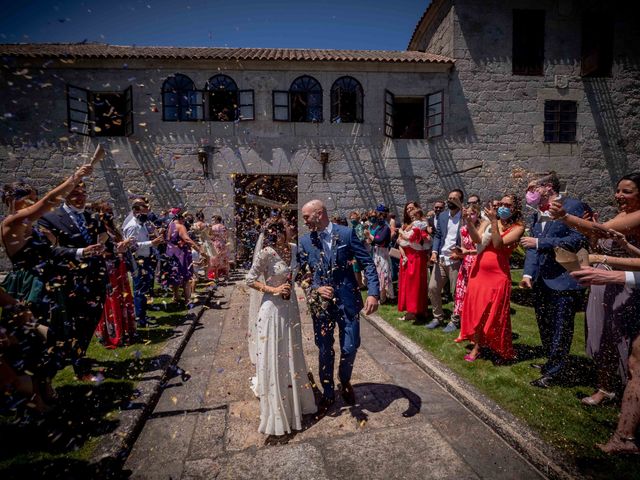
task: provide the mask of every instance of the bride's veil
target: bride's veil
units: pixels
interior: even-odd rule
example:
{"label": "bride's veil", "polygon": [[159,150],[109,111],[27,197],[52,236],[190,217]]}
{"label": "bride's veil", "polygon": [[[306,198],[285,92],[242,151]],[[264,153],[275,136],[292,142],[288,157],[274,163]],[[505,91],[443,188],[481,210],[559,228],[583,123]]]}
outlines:
{"label": "bride's veil", "polygon": [[[250,294],[248,316],[248,345],[249,355],[251,363],[255,365],[257,362],[257,324],[258,314],[262,301],[263,293],[255,289],[251,288],[249,294]],[[258,253],[262,250],[264,241],[264,231],[262,231],[259,236],[255,246],[252,262],[252,266],[257,261]],[[262,276],[259,281],[264,282],[264,278]]]}

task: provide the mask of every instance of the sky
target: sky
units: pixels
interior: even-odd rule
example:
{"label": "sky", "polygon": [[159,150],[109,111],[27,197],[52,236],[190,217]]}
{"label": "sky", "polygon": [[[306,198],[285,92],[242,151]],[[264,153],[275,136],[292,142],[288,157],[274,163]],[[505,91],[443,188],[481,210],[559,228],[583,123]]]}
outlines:
{"label": "sky", "polygon": [[58,1],[0,0],[0,43],[95,42],[124,45],[203,46],[230,47],[309,48],[387,50],[405,50],[415,27],[428,5],[430,0],[243,0],[140,0]]}

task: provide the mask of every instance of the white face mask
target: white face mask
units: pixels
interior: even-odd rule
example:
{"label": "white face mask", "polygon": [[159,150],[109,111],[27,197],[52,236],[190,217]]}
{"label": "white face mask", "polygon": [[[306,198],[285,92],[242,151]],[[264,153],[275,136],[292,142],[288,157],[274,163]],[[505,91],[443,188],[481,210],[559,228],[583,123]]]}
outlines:
{"label": "white face mask", "polygon": [[85,209],[80,209],[69,204],[65,202],[65,206],[70,210],[76,213],[84,213]]}

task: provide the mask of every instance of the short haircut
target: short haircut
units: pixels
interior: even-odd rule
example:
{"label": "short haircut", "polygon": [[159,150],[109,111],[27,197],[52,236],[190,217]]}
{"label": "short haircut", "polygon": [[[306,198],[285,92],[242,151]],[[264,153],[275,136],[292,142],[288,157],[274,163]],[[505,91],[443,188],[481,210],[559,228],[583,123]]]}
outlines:
{"label": "short haircut", "polygon": [[540,186],[550,185],[555,193],[559,193],[561,187],[559,177],[555,171],[551,171],[545,174],[544,174],[537,179],[536,184]]}
{"label": "short haircut", "polygon": [[453,189],[448,193],[455,193],[453,192],[459,193],[461,202],[462,201],[464,201],[464,194],[462,190],[460,189]]}

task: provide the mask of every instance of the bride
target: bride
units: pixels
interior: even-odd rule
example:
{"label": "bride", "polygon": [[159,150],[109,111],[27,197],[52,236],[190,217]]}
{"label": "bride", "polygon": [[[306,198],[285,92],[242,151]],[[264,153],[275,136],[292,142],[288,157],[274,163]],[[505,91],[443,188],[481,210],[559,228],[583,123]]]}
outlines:
{"label": "bride", "polygon": [[286,227],[282,221],[274,221],[267,224],[257,243],[252,266],[246,277],[246,284],[262,294],[259,310],[255,313],[250,311],[250,354],[256,366],[256,384],[253,389],[260,401],[260,420],[259,433],[280,436],[302,429],[302,415],[313,413],[317,411],[311,386],[307,380],[307,370],[303,352],[300,315],[295,294],[292,290],[292,278],[295,267],[295,245],[288,245]]}

